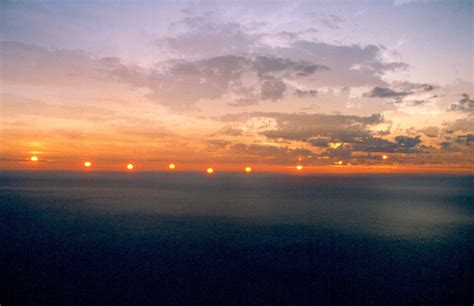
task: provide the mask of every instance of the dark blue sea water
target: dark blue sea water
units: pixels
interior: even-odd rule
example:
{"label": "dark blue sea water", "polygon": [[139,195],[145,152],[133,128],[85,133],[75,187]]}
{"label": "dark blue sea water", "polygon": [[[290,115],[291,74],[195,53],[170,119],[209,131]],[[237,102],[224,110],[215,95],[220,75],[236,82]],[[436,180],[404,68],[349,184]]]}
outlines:
{"label": "dark blue sea water", "polygon": [[361,176],[304,176],[219,174],[208,176],[198,174],[130,173],[3,173],[0,178],[0,275],[2,282],[0,304],[61,305],[129,304],[142,305],[218,304],[223,305],[448,305],[472,305],[474,300],[474,176],[433,176],[383,175]]}

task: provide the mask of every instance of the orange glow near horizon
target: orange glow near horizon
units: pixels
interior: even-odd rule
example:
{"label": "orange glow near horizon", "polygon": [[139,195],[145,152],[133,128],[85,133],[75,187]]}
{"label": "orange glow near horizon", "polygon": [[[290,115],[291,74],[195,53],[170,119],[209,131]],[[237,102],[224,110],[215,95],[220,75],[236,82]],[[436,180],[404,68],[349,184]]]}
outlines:
{"label": "orange glow near horizon", "polygon": [[127,169],[129,170],[133,170],[134,169],[134,165],[130,163],[127,165]]}
{"label": "orange glow near horizon", "polygon": [[31,156],[30,160],[34,162],[38,161],[40,159],[36,156]]}
{"label": "orange glow near horizon", "polygon": [[248,166],[246,167],[245,168],[245,172],[248,173],[252,172],[252,168]]}
{"label": "orange glow near horizon", "polygon": [[[307,165],[297,164],[293,166],[282,164],[275,164],[257,163],[252,165],[252,172],[257,167],[261,173],[287,173],[290,171],[304,172],[302,170],[307,174],[316,173],[320,174],[345,173],[359,173],[364,174],[379,173],[459,173],[474,174],[474,169],[473,165],[447,164],[442,165],[436,164],[427,164],[423,165],[413,164],[386,163],[361,165],[353,165],[347,164],[347,167],[343,167],[344,161],[336,161],[330,164],[321,164]],[[32,154],[24,160],[20,160],[13,163],[9,161],[0,161],[0,170],[25,170],[30,169],[47,170],[71,171],[78,170],[76,162],[56,160],[56,156],[52,156],[50,161],[45,163],[39,163],[42,159],[38,155],[38,161],[31,160]],[[121,171],[128,163],[123,163],[101,162],[100,166],[96,168],[92,160],[84,160],[79,163],[80,168],[87,169],[93,169],[99,171]],[[217,168],[224,172],[243,172],[247,166],[237,163],[220,163],[215,165],[214,170]],[[205,163],[184,163],[179,167],[181,171],[190,172],[198,172],[207,171],[208,167]],[[146,162],[141,166],[148,171],[163,171],[163,163]],[[169,171],[177,170],[176,165],[173,170],[169,163],[167,166]],[[378,158],[382,161],[383,158],[381,154]],[[389,155],[387,160],[392,159]]]}
{"label": "orange glow near horizon", "polygon": [[388,156],[384,154],[382,157],[383,160],[387,160],[388,158]]}
{"label": "orange glow near horizon", "polygon": [[207,170],[206,170],[208,174],[210,174],[214,173],[214,169],[212,168],[207,168]]}
{"label": "orange glow near horizon", "polygon": [[170,163],[168,167],[170,170],[174,170],[176,168],[175,164],[171,163]]}

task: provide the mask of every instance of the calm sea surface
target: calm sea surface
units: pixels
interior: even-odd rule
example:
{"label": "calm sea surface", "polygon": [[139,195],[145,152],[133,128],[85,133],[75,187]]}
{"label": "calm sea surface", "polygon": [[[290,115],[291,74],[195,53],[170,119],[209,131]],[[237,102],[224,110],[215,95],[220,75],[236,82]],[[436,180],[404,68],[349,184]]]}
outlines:
{"label": "calm sea surface", "polygon": [[308,176],[217,174],[212,176],[180,173],[22,173],[2,172],[0,176],[0,277],[2,282],[0,304],[63,305],[125,304],[136,305],[218,304],[223,305],[411,305],[472,305],[474,301],[474,176],[422,176],[392,175],[352,176]]}

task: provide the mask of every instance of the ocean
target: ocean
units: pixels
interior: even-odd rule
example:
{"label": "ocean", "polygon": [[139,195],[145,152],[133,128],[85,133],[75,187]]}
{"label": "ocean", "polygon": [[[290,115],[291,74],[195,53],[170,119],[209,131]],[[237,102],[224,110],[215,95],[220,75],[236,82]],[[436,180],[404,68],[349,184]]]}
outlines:
{"label": "ocean", "polygon": [[172,173],[4,172],[0,173],[0,249],[1,305],[303,305],[472,305],[474,301],[474,176],[438,175],[332,175],[223,174]]}

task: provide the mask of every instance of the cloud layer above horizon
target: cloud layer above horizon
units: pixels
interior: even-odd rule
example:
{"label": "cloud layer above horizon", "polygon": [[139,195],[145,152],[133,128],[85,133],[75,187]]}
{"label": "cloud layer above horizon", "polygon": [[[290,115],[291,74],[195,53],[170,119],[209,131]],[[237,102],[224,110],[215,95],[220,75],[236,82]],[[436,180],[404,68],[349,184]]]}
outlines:
{"label": "cloud layer above horizon", "polygon": [[191,163],[292,165],[299,162],[308,165],[427,165],[473,167],[474,157],[473,10],[472,1],[264,1],[260,2],[240,1],[217,3],[212,1],[166,2],[53,2],[6,1],[1,4],[2,29],[0,39],[1,122],[2,146],[0,150],[0,162],[3,168],[23,167],[25,158],[32,154],[41,155],[46,163],[67,163],[76,159],[90,158],[107,163],[133,160],[144,163],[156,163],[170,161]]}

